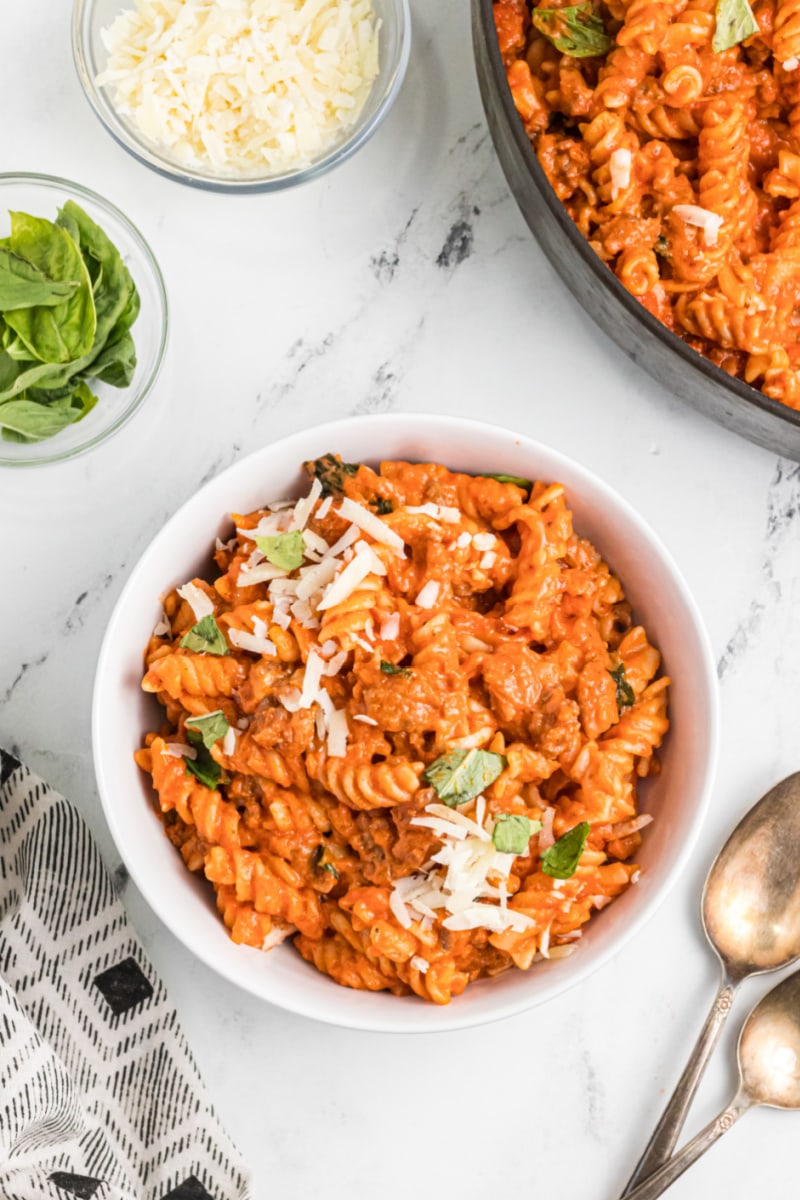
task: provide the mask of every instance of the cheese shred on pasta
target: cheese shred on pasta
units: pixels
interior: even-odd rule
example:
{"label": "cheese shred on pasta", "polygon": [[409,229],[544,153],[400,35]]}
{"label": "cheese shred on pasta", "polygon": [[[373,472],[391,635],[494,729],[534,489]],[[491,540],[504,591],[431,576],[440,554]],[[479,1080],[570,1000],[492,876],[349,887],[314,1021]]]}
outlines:
{"label": "cheese shred on pasta", "polygon": [[[667,729],[667,679],[643,628],[634,624],[620,583],[592,545],[575,533],[563,486],[541,483],[526,488],[425,463],[384,462],[378,470],[341,464],[340,492],[331,503],[317,480],[305,498],[234,516],[235,537],[217,544],[215,581],[190,580],[165,598],[164,617],[146,648],[144,690],[156,696],[166,712],[161,732],[149,734],[136,759],[152,778],[166,832],[191,870],[204,872],[233,941],[266,950],[289,938],[302,956],[343,986],[407,993],[444,1005],[475,979],[570,954],[588,920],[640,877],[633,858],[651,818],[638,810],[637,783],[659,768],[655,753]],[[285,536],[304,551],[298,567],[258,573],[267,560],[255,540]],[[558,841],[583,822],[589,833],[565,865]],[[189,647],[180,644],[201,611],[210,610],[208,651],[196,629]],[[468,788],[470,763],[492,762],[496,769]],[[448,773],[458,767],[458,785],[447,791]]]}
{"label": "cheese shred on pasta", "polygon": [[233,175],[275,173],[303,166],[325,154],[359,115],[378,72],[378,26],[369,0],[163,0],[136,0],[135,6],[120,13],[102,35],[109,56],[97,83],[108,88],[115,108],[149,142],[164,149],[177,163]]}

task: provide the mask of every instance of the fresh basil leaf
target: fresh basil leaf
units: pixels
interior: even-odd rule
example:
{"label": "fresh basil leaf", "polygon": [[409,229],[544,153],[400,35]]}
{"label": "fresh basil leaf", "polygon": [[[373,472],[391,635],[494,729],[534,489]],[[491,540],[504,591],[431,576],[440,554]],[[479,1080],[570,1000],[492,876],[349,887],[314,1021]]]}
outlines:
{"label": "fresh basil leaf", "polygon": [[497,850],[501,852],[522,855],[527,853],[529,841],[532,835],[540,830],[542,826],[540,821],[533,821],[524,815],[520,814],[500,813],[495,818],[495,823],[492,833],[492,840]]}
{"label": "fresh basil leaf", "polygon": [[95,360],[107,344],[116,342],[130,328],[139,312],[139,299],[136,287],[117,249],[101,228],[76,204],[70,200],[59,210],[57,224],[76,233],[81,253],[87,262],[91,261],[102,268],[94,298],[97,316],[96,337],[90,351],[91,359],[79,367],[82,371]]}
{"label": "fresh basil leaf", "polygon": [[574,875],[590,831],[590,826],[588,822],[582,822],[571,829],[555,842],[542,856],[541,861],[542,871],[549,876],[559,879],[568,879]]}
{"label": "fresh basil leaf", "polygon": [[525,490],[531,491],[533,484],[531,480],[516,476],[507,474],[495,473],[485,473],[483,477],[493,479],[504,484],[513,484]]}
{"label": "fresh basil leaf", "polygon": [[0,404],[0,425],[3,429],[3,438],[7,441],[16,441],[21,438],[27,441],[39,441],[54,435],[72,423],[74,418],[70,412],[61,407],[51,407],[28,399],[24,396]]}
{"label": "fresh basil leaf", "polygon": [[71,295],[56,306],[35,306],[4,313],[6,323],[14,330],[36,358],[45,363],[68,364],[90,352],[95,338],[97,320],[91,280],[79,247],[64,229],[45,219],[18,212],[11,212],[11,235],[7,242],[7,248],[55,281],[79,283]]}
{"label": "fresh basil leaf", "polygon": [[254,540],[258,548],[268,561],[283,570],[290,571],[297,569],[303,562],[305,545],[302,532],[297,530],[270,536],[255,536]]}
{"label": "fresh basil leaf", "polygon": [[222,768],[212,757],[201,735],[198,731],[187,729],[187,740],[196,750],[197,757],[194,759],[184,758],[186,770],[195,777],[206,787],[212,790],[216,789],[222,777]]}
{"label": "fresh basil leaf", "polygon": [[559,9],[534,8],[532,12],[533,25],[561,52],[575,58],[605,55],[611,46],[611,40],[606,34],[602,19],[593,9],[591,3],[587,2]]}
{"label": "fresh basil leaf", "polygon": [[112,386],[121,388],[129,386],[133,379],[137,363],[135,344],[130,332],[123,332],[115,343],[109,342],[89,367],[83,371],[84,377],[95,378]]}
{"label": "fresh basil leaf", "polygon": [[304,463],[304,468],[310,476],[319,480],[323,489],[323,495],[330,494],[341,494],[344,489],[344,477],[353,476],[358,472],[358,464],[345,463],[332,453],[328,453],[315,460],[310,460]]}
{"label": "fresh basil leaf", "polygon": [[719,53],[729,49],[760,31],[748,0],[717,0],[715,12],[716,16],[716,24],[712,44],[713,51]]}
{"label": "fresh basil leaf", "polygon": [[488,751],[472,749],[454,751],[438,759],[427,767],[422,778],[433,787],[441,800],[450,807],[458,807],[479,795],[498,778],[508,763],[504,756]]}
{"label": "fresh basil leaf", "polygon": [[389,676],[394,676],[409,677],[411,674],[411,668],[404,668],[384,660],[380,664],[380,670],[385,674]]}
{"label": "fresh basil leaf", "polygon": [[624,664],[619,664],[614,670],[608,671],[616,683],[616,697],[618,709],[621,710],[627,707],[631,707],[635,702],[635,693],[626,678]]}
{"label": "fresh basil leaf", "polygon": [[207,615],[194,625],[181,639],[180,646],[197,653],[208,653],[218,656],[226,656],[229,652],[229,647],[223,634],[212,615]]}
{"label": "fresh basil leaf", "polygon": [[0,247],[0,312],[7,312],[37,306],[55,306],[72,296],[81,284],[76,280],[53,281],[35,266],[4,248]]}
{"label": "fresh basil leaf", "polygon": [[206,715],[188,718],[185,722],[187,729],[198,732],[205,747],[209,749],[219,740],[224,738],[229,728],[229,723],[222,710],[216,710]]}

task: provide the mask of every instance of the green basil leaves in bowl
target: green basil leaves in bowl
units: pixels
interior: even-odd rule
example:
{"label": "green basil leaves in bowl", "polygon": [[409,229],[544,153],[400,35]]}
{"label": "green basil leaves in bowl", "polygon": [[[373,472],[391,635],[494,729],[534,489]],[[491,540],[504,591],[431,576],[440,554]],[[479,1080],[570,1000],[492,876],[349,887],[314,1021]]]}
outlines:
{"label": "green basil leaves in bowl", "polygon": [[106,439],[130,418],[151,391],[164,357],[168,324],[166,295],[161,273],[145,240],[121,212],[97,195],[73,183],[40,175],[0,175],[0,466],[34,465],[73,457]]}

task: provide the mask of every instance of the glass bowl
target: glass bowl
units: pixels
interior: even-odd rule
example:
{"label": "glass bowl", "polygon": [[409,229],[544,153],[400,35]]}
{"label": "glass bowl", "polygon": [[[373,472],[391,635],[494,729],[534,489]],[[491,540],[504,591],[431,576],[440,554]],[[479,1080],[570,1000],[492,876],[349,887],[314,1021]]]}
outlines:
{"label": "glass bowl", "polygon": [[235,193],[271,192],[316,179],[353,155],[374,133],[390,109],[401,87],[410,56],[411,22],[408,0],[373,0],[374,13],[380,22],[379,43],[379,72],[357,120],[323,156],[304,166],[282,173],[246,174],[227,174],[188,166],[171,159],[166,149],[146,140],[130,122],[115,110],[110,91],[95,84],[108,57],[100,34],[122,10],[134,8],[135,0],[74,0],[72,26],[73,55],[80,80],[87,98],[97,116],[114,139],[137,160],[169,179],[205,190]]}
{"label": "glass bowl", "polygon": [[0,442],[0,466],[23,466],[50,463],[74,457],[95,446],[120,429],[137,411],[153,388],[164,358],[168,329],[168,303],[162,274],[150,248],[135,226],[111,203],[90,190],[70,181],[44,175],[0,173],[0,237],[6,236],[10,229],[8,211],[18,211],[55,221],[58,209],[71,198],[100,226],[118,249],[135,282],[141,301],[141,311],[131,330],[137,353],[137,363],[132,383],[126,388],[118,388],[93,380],[91,386],[99,402],[83,419],[42,442],[27,443]]}

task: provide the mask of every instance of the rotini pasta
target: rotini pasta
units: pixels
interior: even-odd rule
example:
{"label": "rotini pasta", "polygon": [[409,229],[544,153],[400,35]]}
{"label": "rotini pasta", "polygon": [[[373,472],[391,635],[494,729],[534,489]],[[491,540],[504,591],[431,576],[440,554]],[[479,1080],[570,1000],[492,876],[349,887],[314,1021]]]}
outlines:
{"label": "rotini pasta", "polygon": [[135,757],[152,779],[164,828],[190,870],[204,872],[233,941],[268,950],[289,937],[303,958],[342,985],[447,1003],[473,980],[572,953],[585,923],[638,878],[634,857],[649,818],[637,812],[637,781],[658,769],[655,752],[667,730],[667,679],[643,628],[634,624],[620,583],[593,547],[575,533],[562,485],[452,473],[440,465],[387,462],[377,471],[327,457],[306,465],[314,481],[307,497],[235,517],[235,536],[216,547],[217,580],[193,580],[164,598],[164,615],[146,648],[143,687],[162,703],[166,719]]}
{"label": "rotini pasta", "polygon": [[512,97],[547,177],[583,235],[631,294],[681,338],[724,369],[792,408],[800,406],[800,6],[792,0],[726,0],[539,0],[494,0],[495,21]]}

